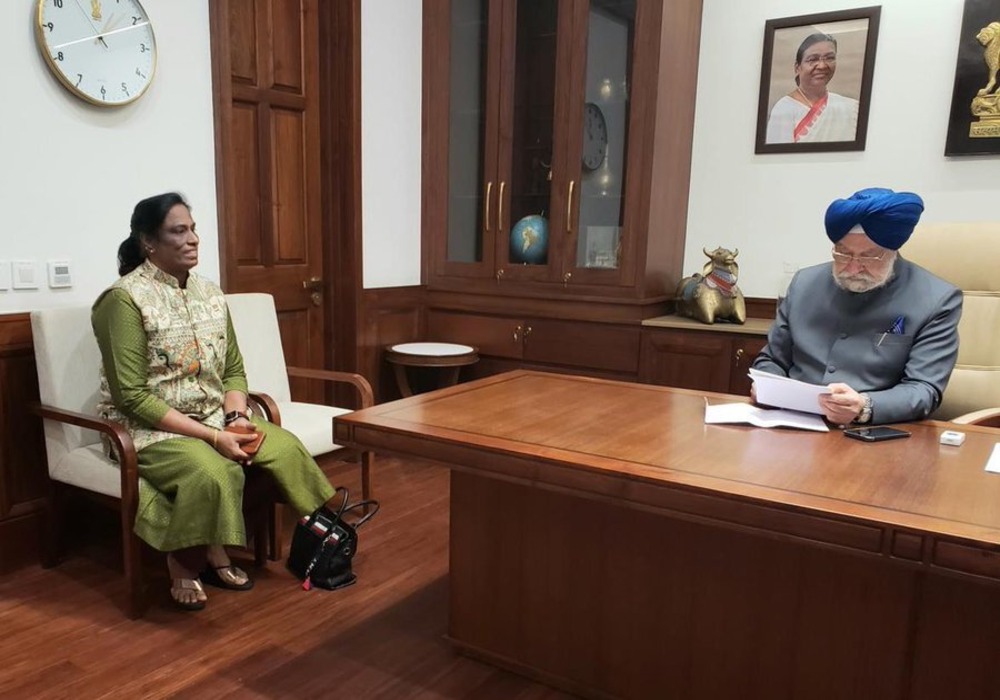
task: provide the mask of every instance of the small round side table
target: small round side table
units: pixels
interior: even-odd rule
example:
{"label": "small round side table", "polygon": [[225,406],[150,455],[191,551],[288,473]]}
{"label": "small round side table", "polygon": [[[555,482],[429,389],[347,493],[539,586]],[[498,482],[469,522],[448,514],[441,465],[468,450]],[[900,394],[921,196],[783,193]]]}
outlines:
{"label": "small round side table", "polygon": [[399,389],[402,397],[408,397],[413,395],[406,373],[406,367],[428,367],[442,369],[439,382],[440,387],[452,386],[457,383],[461,366],[475,364],[479,359],[477,348],[467,345],[436,342],[413,342],[393,345],[386,348],[386,360],[392,364]]}

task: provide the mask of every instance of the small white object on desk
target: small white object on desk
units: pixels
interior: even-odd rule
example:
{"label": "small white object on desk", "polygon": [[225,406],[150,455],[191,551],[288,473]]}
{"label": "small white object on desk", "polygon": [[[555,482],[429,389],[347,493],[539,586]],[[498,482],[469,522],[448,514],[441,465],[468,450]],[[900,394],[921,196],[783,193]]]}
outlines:
{"label": "small white object on desk", "polygon": [[948,430],[942,433],[940,437],[940,443],[944,445],[961,446],[964,442],[966,437],[964,433],[956,431]]}
{"label": "small white object on desk", "polygon": [[1000,443],[997,442],[986,465],[985,470],[989,472],[1000,473]]}

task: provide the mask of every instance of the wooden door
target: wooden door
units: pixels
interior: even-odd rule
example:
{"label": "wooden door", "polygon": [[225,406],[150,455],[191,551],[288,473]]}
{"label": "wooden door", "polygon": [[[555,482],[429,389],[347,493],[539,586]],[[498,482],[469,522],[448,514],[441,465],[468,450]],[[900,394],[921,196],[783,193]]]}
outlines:
{"label": "wooden door", "polygon": [[[216,91],[216,124],[222,283],[227,292],[269,292],[275,297],[287,365],[307,367],[326,367],[325,298],[321,190],[320,80],[318,0],[215,0],[210,4],[213,44],[213,75]],[[299,400],[322,401],[324,387],[292,382],[293,395]]]}

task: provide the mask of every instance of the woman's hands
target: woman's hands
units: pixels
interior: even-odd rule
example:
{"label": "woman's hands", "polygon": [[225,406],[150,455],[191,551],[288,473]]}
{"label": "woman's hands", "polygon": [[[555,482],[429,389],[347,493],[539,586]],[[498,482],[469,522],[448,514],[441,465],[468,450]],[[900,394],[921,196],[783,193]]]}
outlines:
{"label": "woman's hands", "polygon": [[[231,460],[239,462],[247,466],[251,464],[252,456],[243,451],[242,445],[255,441],[259,435],[255,433],[246,434],[219,430],[214,438],[214,447],[223,456]],[[240,419],[236,423],[244,424],[252,430],[254,426],[248,420]]]}

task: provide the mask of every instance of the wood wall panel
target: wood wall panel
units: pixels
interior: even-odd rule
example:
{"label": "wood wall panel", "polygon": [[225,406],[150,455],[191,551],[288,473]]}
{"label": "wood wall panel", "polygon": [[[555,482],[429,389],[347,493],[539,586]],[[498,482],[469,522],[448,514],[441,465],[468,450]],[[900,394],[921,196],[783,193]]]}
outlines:
{"label": "wood wall panel", "polygon": [[[303,80],[302,50],[303,12],[296,4],[272,3],[271,10],[272,56],[273,87],[290,90],[298,94],[302,94]],[[317,18],[311,18],[313,22]]]}
{"label": "wood wall panel", "polygon": [[29,314],[0,315],[0,574],[37,561],[39,557],[39,533],[41,529],[41,514],[46,504],[48,482],[41,421],[27,411],[27,406],[38,399],[38,389],[30,327]]}
{"label": "wood wall panel", "polygon": [[242,175],[233,179],[232,184],[234,201],[239,201],[241,206],[230,208],[227,215],[232,223],[230,244],[241,264],[262,263],[262,220],[257,186],[260,176],[260,161],[258,147],[258,109],[255,104],[234,102],[232,112],[233,143],[238,145],[233,150],[234,168]]}
{"label": "wood wall panel", "polygon": [[383,356],[384,346],[400,343],[425,340],[426,322],[424,308],[424,291],[422,287],[398,287],[364,290],[362,298],[362,333],[358,341],[359,354],[358,371],[371,382],[376,400],[379,403],[399,397],[393,373]]}
{"label": "wood wall panel", "polygon": [[240,0],[229,15],[230,49],[230,58],[232,79],[252,85],[257,85],[257,56],[256,52],[257,34],[255,19],[257,0]]}
{"label": "wood wall panel", "polygon": [[275,261],[282,263],[299,263],[308,260],[306,183],[305,122],[303,112],[281,109],[272,109],[270,116],[272,132],[271,142],[273,218],[275,226]]}

